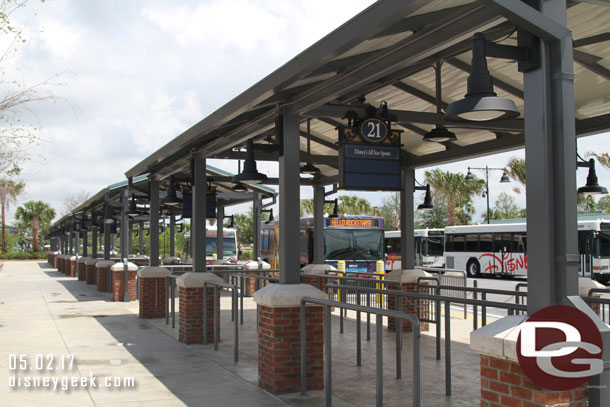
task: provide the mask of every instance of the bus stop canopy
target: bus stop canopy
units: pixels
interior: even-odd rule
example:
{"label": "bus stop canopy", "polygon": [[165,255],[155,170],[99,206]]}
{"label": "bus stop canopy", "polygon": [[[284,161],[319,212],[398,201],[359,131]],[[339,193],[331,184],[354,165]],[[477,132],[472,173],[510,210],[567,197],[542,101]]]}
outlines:
{"label": "bus stop canopy", "polygon": [[[280,106],[288,114],[301,116],[300,161],[315,164],[321,171],[317,184],[335,184],[338,175],[337,126],[347,125],[346,112],[363,113],[367,103],[377,108],[385,101],[396,120],[391,127],[403,131],[401,137],[403,165],[413,168],[435,165],[524,147],[524,97],[523,74],[519,72],[515,61],[487,57],[497,95],[512,99],[521,113],[520,118],[487,122],[449,122],[444,119],[444,111],[447,105],[464,97],[470,65],[473,33],[482,32],[489,41],[504,45],[517,45],[516,24],[499,15],[491,1],[385,1],[377,2],[164,146],[126,172],[128,178],[152,172],[160,179],[179,174],[189,174],[191,152],[196,151],[206,158],[243,159],[245,141],[254,137],[257,160],[277,160],[278,153],[272,148],[275,141],[275,122]],[[574,54],[576,135],[581,136],[608,130],[610,125],[610,4],[600,1],[567,1],[567,24],[573,35]],[[443,125],[457,135],[457,140],[439,143],[423,141],[423,136],[437,125]],[[442,88],[439,113],[437,99],[437,78]],[[310,126],[310,155],[307,151],[307,118]],[[301,178],[302,185],[314,183],[310,178]]]}

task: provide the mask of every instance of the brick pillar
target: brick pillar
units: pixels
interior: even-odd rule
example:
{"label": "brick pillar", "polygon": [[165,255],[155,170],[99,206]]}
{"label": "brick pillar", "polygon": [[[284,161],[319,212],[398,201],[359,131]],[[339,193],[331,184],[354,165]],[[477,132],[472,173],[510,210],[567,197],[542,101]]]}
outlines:
{"label": "brick pillar", "polygon": [[103,260],[99,261],[95,264],[97,277],[97,290],[100,292],[109,292],[110,288],[107,284],[107,273],[110,273],[110,267],[116,263],[110,260]]}
{"label": "brick pillar", "polygon": [[[431,275],[422,270],[394,270],[385,276],[385,281],[396,281],[400,283],[402,292],[407,292],[418,293],[417,279],[420,277],[430,277]],[[419,300],[420,310],[418,315],[418,300],[413,298],[402,297],[402,312],[414,314],[419,318],[430,319],[429,305],[429,301],[425,300]],[[398,305],[395,296],[389,294],[388,299],[388,309],[394,310],[398,310]],[[395,318],[388,318],[388,330],[392,331],[396,331],[396,322]],[[403,320],[403,331],[408,332],[412,331],[412,325],[410,321]],[[425,322],[420,322],[421,332],[429,330],[429,324]],[[388,289],[395,290],[397,288],[394,283]],[[421,282],[427,285],[425,281]]]}
{"label": "brick pillar", "polygon": [[85,281],[86,279],[86,262],[90,259],[87,257],[82,257],[78,259],[78,280],[81,281]]}
{"label": "brick pillar", "polygon": [[[257,279],[253,278],[246,278],[244,283],[245,287],[245,292],[243,296],[252,297],[254,293],[257,289]],[[258,270],[259,266],[257,261],[250,261],[244,264],[244,270]],[[261,266],[263,270],[269,270],[271,267],[269,263],[262,261]],[[259,286],[262,288],[268,284],[268,281],[264,280],[260,280]],[[263,274],[256,272],[246,272],[246,275],[258,276]]]}
{"label": "brick pillar", "polygon": [[[303,297],[310,297],[324,299],[329,298],[326,294],[308,284],[271,284],[253,294],[258,306],[259,327],[258,332],[258,361],[259,387],[275,394],[292,393],[300,390],[300,302]],[[323,325],[324,318],[322,306],[311,305],[307,307],[306,316],[306,326],[307,390],[316,390],[324,388]]]}
{"label": "brick pillar", "polygon": [[[113,301],[119,302],[124,301],[125,291],[125,281],[124,264],[121,262],[111,265],[110,269],[112,273],[112,285]],[[128,271],[128,285],[129,301],[136,301],[136,279],[138,267],[133,263],[129,262],[127,263]]]}
{"label": "brick pillar", "polygon": [[97,283],[96,279],[96,275],[95,271],[96,271],[95,265],[99,260],[97,259],[89,258],[85,264],[86,269],[85,274],[85,280],[88,285],[96,284]]}
{"label": "brick pillar", "polygon": [[167,302],[165,285],[166,279],[171,273],[168,269],[161,267],[145,267],[137,271],[139,282],[139,314],[140,318],[161,318],[165,316],[165,306]]}
{"label": "brick pillar", "polygon": [[520,329],[519,325],[527,319],[527,315],[515,315],[505,317],[475,331],[470,334],[470,347],[481,354],[480,361],[481,407],[511,407],[515,406],[540,407],[550,406],[557,407],[583,407],[587,405],[588,395],[586,384],[570,391],[553,391],[544,389],[529,380],[520,367],[516,353],[518,336]]}
{"label": "brick pillar", "polygon": [[[205,282],[222,282],[222,279],[210,272],[188,272],[177,278],[177,282],[179,294],[179,341],[188,344],[199,344],[203,343],[203,291]],[[207,292],[207,303],[205,304],[207,311],[207,320],[205,321],[207,330],[207,339],[208,343],[213,343],[214,339],[214,302],[217,301],[220,312],[220,295],[214,298],[214,288],[208,285]],[[220,317],[217,322],[219,333],[220,331]]]}
{"label": "brick pillar", "polygon": [[59,251],[58,253],[57,251],[53,253],[52,262],[53,260],[52,267],[54,268],[58,268],[58,261]]}
{"label": "brick pillar", "polygon": [[76,277],[76,263],[77,259],[76,256],[71,256],[68,261],[69,261],[69,271],[68,275],[71,277]]}
{"label": "brick pillar", "polygon": [[63,259],[62,260],[62,273],[66,275],[69,275],[69,258],[72,256],[68,255],[64,255]]}
{"label": "brick pillar", "polygon": [[571,391],[552,391],[544,389],[529,380],[522,370],[517,362],[488,355],[481,355],[480,362],[481,370],[481,407],[502,406],[510,407],[517,406],[540,407],[550,406],[565,407],[585,407],[588,399],[588,392],[585,384]]}
{"label": "brick pillar", "polygon": [[58,256],[56,260],[57,264],[58,271],[61,273],[63,273],[64,267],[64,256],[66,256],[62,254]]}

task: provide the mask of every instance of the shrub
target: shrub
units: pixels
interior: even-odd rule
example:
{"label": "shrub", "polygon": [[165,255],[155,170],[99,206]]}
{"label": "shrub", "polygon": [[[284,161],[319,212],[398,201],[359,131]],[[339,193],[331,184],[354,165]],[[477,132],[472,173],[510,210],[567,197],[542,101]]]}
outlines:
{"label": "shrub", "polygon": [[43,252],[19,252],[9,251],[4,253],[0,252],[0,259],[10,260],[13,259],[17,260],[34,259],[47,259],[47,253]]}

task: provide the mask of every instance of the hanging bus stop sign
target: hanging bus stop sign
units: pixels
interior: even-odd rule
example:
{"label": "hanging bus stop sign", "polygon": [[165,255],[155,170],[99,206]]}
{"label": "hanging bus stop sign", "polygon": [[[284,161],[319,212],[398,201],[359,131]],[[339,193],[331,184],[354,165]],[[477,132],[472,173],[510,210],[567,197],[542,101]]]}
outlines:
{"label": "hanging bus stop sign", "polygon": [[401,131],[391,130],[386,122],[376,117],[370,117],[353,126],[339,127],[339,188],[347,190],[376,190],[397,191],[401,189],[401,174],[400,135]]}

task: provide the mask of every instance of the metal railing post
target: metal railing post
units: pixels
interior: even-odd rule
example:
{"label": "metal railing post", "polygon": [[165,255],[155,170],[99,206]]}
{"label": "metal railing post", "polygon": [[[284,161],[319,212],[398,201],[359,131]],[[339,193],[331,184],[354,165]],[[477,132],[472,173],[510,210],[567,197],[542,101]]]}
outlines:
{"label": "metal railing post", "polygon": [[382,315],[378,313],[376,316],[376,406],[381,407],[383,406],[383,349],[382,326],[383,328],[382,319]]}
{"label": "metal railing post", "polygon": [[214,284],[213,290],[214,312],[214,350],[217,351],[218,349],[218,334],[219,334],[218,330],[219,304],[218,291],[218,287]]}
{"label": "metal railing post", "polygon": [[[473,328],[474,330],[478,329],[478,309],[476,304],[473,304]],[[473,299],[476,300],[478,299],[478,294],[475,290],[473,293]],[[478,283],[475,279],[475,281],[473,281],[473,286],[474,288],[478,288]]]}
{"label": "metal railing post", "polygon": [[166,275],[165,284],[165,290],[166,294],[165,299],[166,297],[165,306],[165,311],[166,325],[170,324],[169,323],[169,310],[170,290],[169,285],[170,277]]}
{"label": "metal railing post", "polygon": [[[361,360],[361,315],[360,311],[357,311],[356,325],[357,327],[356,331],[357,351],[357,366],[361,366],[362,365]],[[360,293],[358,290],[357,295],[357,305],[362,305],[360,304],[361,302]]]}
{"label": "metal railing post", "polygon": [[203,344],[206,345],[208,344],[207,337],[207,316],[208,312],[206,304],[207,304],[207,290],[206,283],[204,283],[203,292]]}
{"label": "metal railing post", "polygon": [[325,359],[324,368],[326,395],[326,407],[332,407],[332,348],[331,325],[331,311],[329,305],[325,305],[324,308],[325,316],[324,320],[325,328],[324,332],[325,350]]}
{"label": "metal railing post", "polygon": [[445,370],[446,392],[446,396],[451,396],[451,344],[450,321],[450,315],[449,311],[450,307],[450,301],[445,301]]}
{"label": "metal railing post", "polygon": [[175,327],[175,301],[176,285],[176,281],[175,277],[170,279],[171,287],[170,285],[171,299],[170,297],[171,303],[170,305],[171,307],[172,325],[172,329],[176,328]]}

